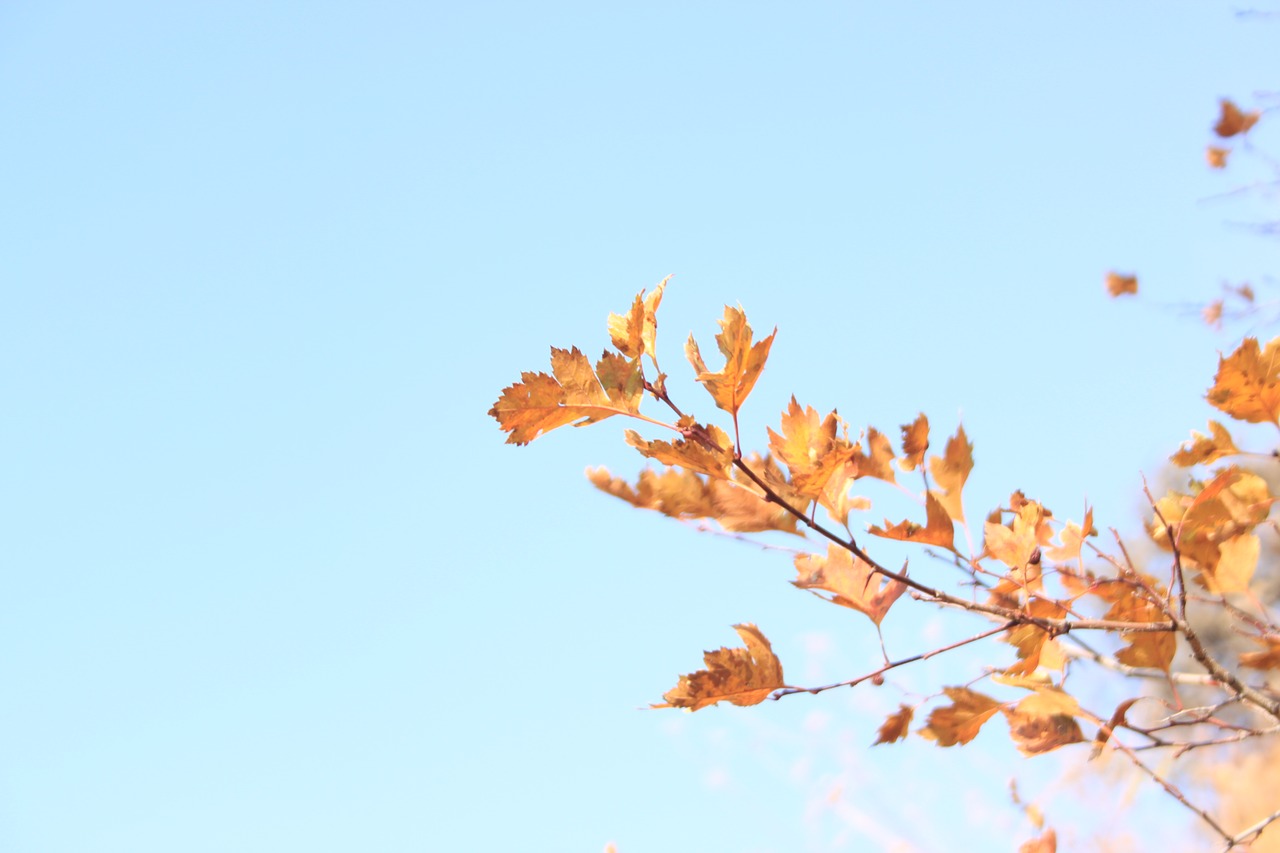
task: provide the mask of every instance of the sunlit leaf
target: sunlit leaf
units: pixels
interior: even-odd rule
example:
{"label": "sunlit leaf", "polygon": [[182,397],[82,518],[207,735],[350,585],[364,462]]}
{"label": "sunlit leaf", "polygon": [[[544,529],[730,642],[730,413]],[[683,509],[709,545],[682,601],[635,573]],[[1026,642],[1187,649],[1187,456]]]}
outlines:
{"label": "sunlit leaf", "polygon": [[1210,437],[1193,431],[1190,446],[1185,445],[1170,458],[1173,463],[1182,467],[1188,467],[1199,464],[1206,464],[1227,456],[1235,455],[1240,452],[1226,428],[1220,422],[1209,420]]}
{"label": "sunlit leaf", "polygon": [[703,653],[706,669],[680,676],[677,686],[663,695],[664,703],[652,704],[653,708],[677,707],[695,711],[723,701],[742,706],[756,705],[765,700],[772,692],[785,686],[781,664],[772,651],[770,643],[754,624],[741,624],[733,626],[746,644],[745,648],[723,648]]}
{"label": "sunlit leaf", "polygon": [[753,333],[742,310],[726,306],[724,316],[720,323],[721,331],[716,337],[720,351],[727,361],[724,368],[716,372],[709,371],[691,334],[686,344],[686,356],[697,373],[696,379],[703,384],[719,408],[736,415],[757,381],[765,365],[777,329],[766,338],[753,345]]}
{"label": "sunlit leaf", "polygon": [[1213,129],[1220,138],[1229,138],[1236,135],[1246,133],[1257,123],[1261,116],[1260,112],[1243,112],[1231,99],[1220,99],[1220,116]]}
{"label": "sunlit leaf", "polygon": [[886,518],[884,528],[872,526],[867,531],[873,535],[891,539],[935,545],[954,551],[954,527],[950,516],[934,493],[930,492],[926,496],[927,523],[923,527],[916,523],[906,520],[892,526]]}
{"label": "sunlit leaf", "polygon": [[1264,349],[1260,348],[1257,339],[1249,337],[1229,356],[1221,357],[1214,384],[1209,390],[1206,396],[1209,403],[1235,419],[1253,423],[1268,422],[1280,424],[1280,338],[1273,339]]}
{"label": "sunlit leaf", "polygon": [[924,455],[929,446],[929,424],[926,415],[921,412],[911,424],[901,425],[902,439],[902,456],[899,463],[904,471],[911,471],[923,464]]}
{"label": "sunlit leaf", "polygon": [[873,744],[892,743],[906,738],[909,733],[909,727],[912,721],[914,713],[914,707],[901,703],[899,710],[889,716],[879,728],[877,738]]}
{"label": "sunlit leaf", "polygon": [[935,741],[942,747],[967,744],[976,737],[984,723],[1001,709],[1001,704],[993,698],[964,687],[946,687],[943,692],[953,701],[951,705],[934,708],[930,713],[927,724],[920,732],[922,736]]}
{"label": "sunlit leaf", "polygon": [[968,441],[963,426],[959,426],[955,435],[948,439],[944,455],[940,457],[935,456],[930,459],[930,472],[937,487],[933,492],[951,519],[964,522],[962,490],[974,464],[973,455],[973,445]]}
{"label": "sunlit leaf", "polygon": [[1117,273],[1113,271],[1107,273],[1105,282],[1108,294],[1114,298],[1124,295],[1136,295],[1138,291],[1138,281],[1136,275]]}
{"label": "sunlit leaf", "polygon": [[599,377],[578,347],[570,350],[551,348],[552,374],[524,372],[521,381],[505,388],[489,413],[509,435],[507,443],[526,444],[543,433],[567,424],[582,426],[619,414],[634,414],[638,411],[643,391],[643,380],[638,361],[628,363],[617,355],[605,353],[598,365]]}
{"label": "sunlit leaf", "polygon": [[836,604],[863,612],[878,626],[891,606],[908,588],[900,581],[884,577],[873,570],[872,566],[843,548],[831,543],[826,557],[813,554],[799,554],[794,560],[799,578],[791,583],[799,588],[814,591],[820,590],[831,593],[831,597],[819,596]]}

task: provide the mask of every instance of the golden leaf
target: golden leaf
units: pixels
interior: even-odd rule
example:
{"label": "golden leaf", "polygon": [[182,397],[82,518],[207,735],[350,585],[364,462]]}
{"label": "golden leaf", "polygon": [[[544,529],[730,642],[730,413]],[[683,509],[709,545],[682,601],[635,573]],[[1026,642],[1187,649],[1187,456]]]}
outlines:
{"label": "golden leaf", "polygon": [[691,432],[696,429],[699,435],[705,436],[705,441],[694,438],[682,438],[672,442],[660,440],[647,441],[634,430],[627,430],[624,435],[626,442],[637,449],[643,455],[666,465],[679,466],[720,479],[729,479],[729,470],[733,463],[732,443],[724,432],[714,425],[704,426],[692,423],[685,429]]}
{"label": "golden leaf", "polygon": [[843,422],[834,411],[821,420],[812,406],[801,409],[793,396],[781,419],[781,435],[767,427],[772,452],[790,470],[792,489],[811,500],[822,496],[829,480],[853,458],[856,449],[841,435]]}
{"label": "golden leaf", "polygon": [[627,315],[610,314],[608,318],[608,329],[614,346],[625,356],[630,359],[638,359],[642,355],[647,353],[656,365],[656,311],[661,301],[664,289],[672,276],[668,275],[655,288],[653,292],[646,296],[643,291],[635,299]]}
{"label": "golden leaf", "polygon": [[1206,150],[1206,159],[1209,166],[1214,169],[1225,169],[1231,149],[1213,146],[1209,146]]}
{"label": "golden leaf", "polygon": [[[878,627],[892,605],[908,588],[900,581],[881,576],[867,563],[836,544],[829,543],[827,557],[813,554],[799,554],[794,561],[799,577],[793,583],[796,587],[809,590],[820,597],[839,605],[865,613]],[[821,590],[833,594],[828,599],[814,590]]]}
{"label": "golden leaf", "polygon": [[1082,526],[1068,521],[1059,535],[1062,545],[1046,548],[1043,555],[1051,560],[1061,562],[1080,559],[1083,545],[1086,538],[1091,535],[1096,535],[1092,522],[1092,508],[1086,510],[1085,518]]}
{"label": "golden leaf", "polygon": [[703,653],[707,669],[680,676],[677,686],[663,695],[665,703],[653,704],[652,708],[676,707],[696,711],[724,700],[740,706],[756,705],[763,701],[774,691],[786,686],[780,661],[773,653],[769,642],[754,624],[741,624],[733,626],[746,644],[745,648],[723,648]]}
{"label": "golden leaf", "polygon": [[1138,291],[1138,281],[1136,276],[1120,274],[1113,271],[1106,274],[1106,288],[1109,295],[1114,298],[1124,295],[1136,295]]}
{"label": "golden leaf", "polygon": [[944,747],[967,744],[976,737],[983,724],[1001,709],[1001,704],[993,698],[964,687],[949,687],[943,689],[953,704],[932,709],[926,727],[920,730],[920,734]]}
{"label": "golden leaf", "polygon": [[1230,434],[1223,425],[1216,421],[1210,420],[1208,424],[1211,436],[1204,436],[1193,430],[1189,448],[1186,444],[1170,458],[1173,463],[1181,467],[1188,467],[1198,464],[1206,464],[1227,456],[1235,455],[1240,453]]}
{"label": "golden leaf", "polygon": [[[1047,631],[1033,624],[1023,624],[1010,629],[1005,636],[1005,641],[1016,647],[1019,661],[1003,671],[1008,676],[1029,676],[1039,668],[1062,670],[1067,658],[1058,643]],[[1034,597],[1025,607],[1029,615],[1042,618],[1062,619],[1070,614],[1061,604]]]}
{"label": "golden leaf", "polygon": [[551,348],[552,374],[524,372],[521,381],[505,388],[488,414],[498,420],[501,429],[510,433],[506,443],[527,444],[543,433],[567,424],[584,426],[617,414],[637,414],[643,392],[643,379],[638,360],[629,363],[614,354],[606,353],[598,364],[599,377],[578,348],[570,350]]}
{"label": "golden leaf", "polygon": [[923,464],[924,455],[929,446],[929,426],[926,414],[920,413],[911,424],[901,426],[903,457],[898,461],[904,471],[911,471]]}
{"label": "golden leaf", "polygon": [[[1112,605],[1102,618],[1114,621],[1155,624],[1160,623],[1169,624],[1169,618],[1159,605],[1137,592],[1135,586],[1127,581],[1097,581],[1088,591]],[[1121,632],[1121,639],[1128,644],[1115,655],[1118,661],[1135,667],[1148,667],[1168,670],[1176,649],[1176,635],[1170,630]],[[1162,586],[1151,576],[1139,573],[1138,578],[1159,595],[1164,595]]]}
{"label": "golden leaf", "polygon": [[963,426],[960,426],[955,435],[948,440],[943,457],[931,457],[930,462],[930,470],[936,485],[940,487],[941,491],[936,490],[932,491],[952,520],[964,522],[962,498],[962,489],[973,466],[973,446],[967,439]]}
{"label": "golden leaf", "polygon": [[1252,423],[1271,422],[1280,425],[1280,338],[1275,338],[1262,350],[1255,338],[1249,337],[1228,357],[1221,357],[1214,384],[1206,394],[1209,403],[1234,418]]}
{"label": "golden leaf", "polygon": [[687,358],[697,373],[696,380],[703,383],[718,407],[736,416],[763,370],[776,330],[766,338],[752,345],[753,333],[742,310],[726,306],[724,316],[720,323],[721,331],[716,337],[719,348],[726,360],[725,368],[717,372],[710,372],[701,355],[697,344],[691,334],[685,348]]}
{"label": "golden leaf", "polygon": [[879,729],[877,738],[873,744],[890,743],[905,739],[909,733],[909,727],[914,715],[914,710],[911,705],[901,704],[899,710],[888,717]]}
{"label": "golden leaf", "polygon": [[897,481],[891,464],[895,456],[893,448],[889,439],[873,427],[868,427],[866,435],[868,450],[866,454],[857,453],[853,458],[858,478],[867,476],[893,483]]}
{"label": "golden leaf", "polygon": [[1240,134],[1247,133],[1257,122],[1262,115],[1258,112],[1245,113],[1229,99],[1220,99],[1220,116],[1213,130],[1220,138],[1228,138]]}
{"label": "golden leaf", "polygon": [[936,545],[954,551],[954,528],[950,517],[935,493],[931,492],[926,495],[927,524],[923,527],[906,519],[896,525],[889,526],[889,520],[885,519],[885,529],[873,526],[867,530],[873,535],[891,539]]}

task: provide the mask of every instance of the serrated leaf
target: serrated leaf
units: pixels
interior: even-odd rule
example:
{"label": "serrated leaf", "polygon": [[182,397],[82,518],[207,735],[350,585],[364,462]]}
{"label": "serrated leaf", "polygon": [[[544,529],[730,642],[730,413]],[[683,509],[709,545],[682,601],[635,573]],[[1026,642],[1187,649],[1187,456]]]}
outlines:
{"label": "serrated leaf", "polygon": [[706,441],[693,438],[682,438],[672,442],[661,440],[646,440],[634,430],[627,430],[624,435],[627,443],[634,447],[643,455],[666,465],[683,467],[719,479],[729,479],[733,459],[732,444],[725,433],[714,425],[694,425],[706,437]]}
{"label": "serrated leaf", "polygon": [[510,433],[506,443],[527,444],[543,433],[567,424],[582,426],[619,414],[636,414],[644,388],[638,362],[628,364],[615,355],[606,354],[598,364],[603,376],[598,376],[580,350],[575,347],[570,350],[551,348],[552,374],[524,372],[521,381],[505,388],[488,414],[498,420],[501,429]]}
{"label": "serrated leaf", "polygon": [[608,327],[613,344],[626,358],[638,360],[643,354],[648,354],[656,367],[656,310],[660,304],[665,287],[673,276],[665,277],[647,297],[643,291],[634,300],[630,310],[625,315],[609,314]]}
{"label": "serrated leaf", "polygon": [[704,385],[718,407],[736,416],[758,379],[765,365],[777,329],[766,338],[753,345],[753,333],[742,310],[726,306],[724,316],[720,323],[721,331],[716,337],[719,348],[726,360],[725,368],[715,372],[709,371],[692,334],[686,344],[686,356],[696,372],[696,380]]}
{"label": "serrated leaf", "polygon": [[900,581],[884,577],[863,560],[853,555],[846,549],[830,543],[826,557],[813,554],[800,554],[794,559],[799,578],[792,582],[796,587],[812,591],[819,590],[831,593],[831,597],[819,596],[833,603],[864,613],[878,626],[892,605],[908,588]]}
{"label": "serrated leaf", "polygon": [[931,492],[926,495],[926,506],[927,520],[925,526],[906,520],[892,526],[886,518],[884,528],[872,526],[867,531],[873,535],[891,539],[935,545],[954,551],[954,527],[950,517],[935,494]]}
{"label": "serrated leaf", "polygon": [[781,419],[781,434],[767,427],[772,454],[788,467],[791,477],[791,486],[795,492],[811,500],[820,498],[832,477],[846,467],[856,450],[842,434],[843,421],[833,411],[820,420],[816,410],[811,407],[801,408],[793,396]]}
{"label": "serrated leaf", "polygon": [[940,457],[935,456],[930,459],[930,469],[934,482],[940,488],[933,491],[951,519],[964,522],[962,495],[963,487],[973,467],[973,445],[969,442],[962,425],[955,435],[948,439],[944,455]]}
{"label": "serrated leaf", "polygon": [[652,708],[676,707],[696,711],[722,701],[742,706],[756,705],[763,701],[774,691],[786,686],[781,664],[772,651],[770,642],[754,624],[740,624],[733,627],[746,644],[745,648],[723,648],[703,653],[707,669],[680,676],[677,686],[663,695],[665,702],[651,705]]}
{"label": "serrated leaf", "polygon": [[1210,404],[1234,418],[1252,423],[1270,422],[1280,424],[1280,338],[1273,339],[1264,349],[1260,348],[1257,339],[1249,337],[1229,356],[1221,357],[1214,384],[1207,393],[1206,397]]}

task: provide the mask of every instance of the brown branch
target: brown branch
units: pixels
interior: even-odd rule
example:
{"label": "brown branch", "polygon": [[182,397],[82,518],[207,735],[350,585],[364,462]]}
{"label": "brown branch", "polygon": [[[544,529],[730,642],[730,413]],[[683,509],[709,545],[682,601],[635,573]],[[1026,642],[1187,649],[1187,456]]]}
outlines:
{"label": "brown branch", "polygon": [[840,687],[852,687],[864,681],[876,679],[892,669],[911,663],[927,659],[981,640],[999,633],[1013,627],[1013,623],[1007,623],[943,647],[888,663],[877,670],[849,680],[813,688],[787,687],[774,692],[769,698],[776,700],[788,695],[800,693],[816,694]]}

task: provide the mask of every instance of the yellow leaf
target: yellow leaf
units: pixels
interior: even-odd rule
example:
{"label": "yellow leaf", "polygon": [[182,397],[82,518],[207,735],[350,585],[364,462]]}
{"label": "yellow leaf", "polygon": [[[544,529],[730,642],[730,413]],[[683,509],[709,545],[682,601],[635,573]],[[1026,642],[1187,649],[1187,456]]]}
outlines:
{"label": "yellow leaf", "polygon": [[664,289],[672,276],[669,275],[660,282],[651,294],[646,296],[643,291],[635,299],[631,308],[626,315],[610,314],[608,318],[608,327],[613,344],[623,355],[630,359],[639,359],[641,355],[648,354],[656,366],[656,311],[661,301]]}
{"label": "yellow leaf", "polygon": [[663,695],[665,702],[651,705],[652,708],[677,707],[695,711],[723,701],[742,706],[755,705],[765,700],[775,690],[785,687],[782,668],[767,639],[754,624],[741,624],[733,626],[746,644],[745,648],[723,648],[703,653],[707,669],[680,676],[677,686]]}
{"label": "yellow leaf", "polygon": [[879,729],[877,738],[873,744],[892,743],[906,738],[909,733],[909,727],[914,715],[914,710],[910,705],[900,704],[899,710],[888,717]]}
{"label": "yellow leaf", "polygon": [[1242,666],[1258,669],[1280,669],[1280,635],[1269,634],[1252,639],[1264,647],[1264,651],[1242,653],[1239,659]]}
{"label": "yellow leaf", "polygon": [[964,522],[962,498],[962,489],[973,466],[973,445],[969,442],[962,425],[955,434],[948,440],[943,457],[931,457],[930,462],[930,470],[935,483],[942,491],[934,490],[934,493],[952,520]]}
{"label": "yellow leaf", "polygon": [[592,369],[586,357],[575,347],[571,350],[552,348],[551,362],[553,374],[524,372],[521,381],[505,388],[488,414],[498,420],[501,429],[510,433],[506,443],[527,444],[543,433],[567,424],[582,426],[619,414],[637,414],[643,392],[643,380],[638,361],[629,363],[615,355],[606,353],[598,364],[599,376]]}
{"label": "yellow leaf", "polygon": [[1206,397],[1210,404],[1236,419],[1252,423],[1269,422],[1280,424],[1280,338],[1274,339],[1262,350],[1255,338],[1249,337],[1230,356],[1221,357],[1214,384],[1207,393]]}
{"label": "yellow leaf", "polygon": [[926,497],[927,524],[923,527],[908,520],[903,521],[896,525],[889,526],[889,520],[885,519],[885,528],[871,526],[867,532],[884,538],[930,544],[954,550],[954,528],[950,517],[934,493],[930,492]]}
{"label": "yellow leaf", "polygon": [[900,581],[880,576],[869,564],[853,555],[846,549],[831,543],[826,557],[813,554],[800,554],[794,559],[799,578],[792,582],[796,587],[812,591],[821,590],[831,593],[831,597],[819,596],[836,604],[864,613],[878,626],[892,605],[908,588]]}
{"label": "yellow leaf", "polygon": [[1056,833],[1054,829],[1050,828],[1043,832],[1040,836],[1023,843],[1019,847],[1018,853],[1056,853],[1057,849],[1056,838]]}
{"label": "yellow leaf", "polygon": [[1189,448],[1185,442],[1183,447],[1170,458],[1173,463],[1181,467],[1188,467],[1198,464],[1206,464],[1227,456],[1239,454],[1239,450],[1234,443],[1230,434],[1222,424],[1216,421],[1210,420],[1209,425],[1211,436],[1204,436],[1193,430]]}
{"label": "yellow leaf", "polygon": [[1114,298],[1124,295],[1136,295],[1138,291],[1138,281],[1136,276],[1120,274],[1113,271],[1106,274],[1106,287],[1109,295]]}
{"label": "yellow leaf", "polygon": [[822,496],[829,480],[853,458],[856,449],[841,435],[843,422],[834,411],[821,420],[812,406],[801,409],[793,396],[788,407],[782,414],[781,435],[768,427],[771,452],[790,470],[792,486],[795,492],[811,500]]}
{"label": "yellow leaf", "polygon": [[718,407],[736,416],[763,370],[776,330],[766,338],[753,345],[753,333],[742,310],[726,306],[724,316],[720,323],[721,331],[716,337],[719,348],[726,360],[725,368],[717,372],[709,371],[700,353],[697,343],[691,335],[686,344],[686,356],[697,373],[696,379],[705,386]]}
{"label": "yellow leaf", "polygon": [[1206,150],[1206,159],[1209,166],[1214,169],[1225,169],[1231,149],[1213,146],[1209,146]]}

